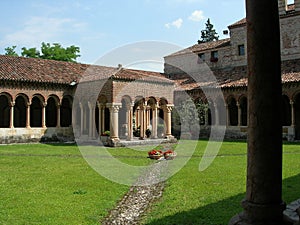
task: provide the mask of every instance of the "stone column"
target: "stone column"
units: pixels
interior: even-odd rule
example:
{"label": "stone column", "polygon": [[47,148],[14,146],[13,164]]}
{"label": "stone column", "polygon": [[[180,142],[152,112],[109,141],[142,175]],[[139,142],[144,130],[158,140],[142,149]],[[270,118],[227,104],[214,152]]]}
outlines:
{"label": "stone column", "polygon": [[106,120],[105,115],[105,108],[106,110],[105,106],[104,104],[101,110],[102,114],[102,123],[101,121],[102,128],[103,133],[105,130],[105,118]]}
{"label": "stone column", "polygon": [[128,123],[127,130],[128,128],[127,133],[127,141],[131,141],[133,138],[133,109],[134,105],[132,104],[127,104],[127,113],[128,117],[127,119]]}
{"label": "stone column", "polygon": [[219,125],[219,119],[218,104],[216,103],[214,103],[215,117],[214,125],[217,125],[215,126]]}
{"label": "stone column", "polygon": [[165,122],[166,126],[166,131],[165,136],[169,138],[172,137],[173,137],[171,131],[171,113],[174,106],[175,105],[169,104],[167,105],[166,105],[165,109],[166,115],[165,113],[166,117],[164,118],[166,118]]}
{"label": "stone column", "polygon": [[154,139],[158,138],[157,130],[158,120],[158,106],[159,108],[158,104],[155,104],[152,109],[152,138],[156,138]]}
{"label": "stone column", "polygon": [[285,206],[282,200],[282,139],[281,104],[282,100],[280,42],[278,3],[277,1],[246,0],[247,29],[248,89],[249,122],[248,129],[247,177],[246,196],[242,204],[244,211],[236,217],[231,220],[229,224],[248,225],[283,225],[283,211]]}
{"label": "stone column", "polygon": [[136,127],[137,129],[140,125],[140,109],[139,105],[136,109],[136,114],[135,112],[136,118],[135,122],[136,120]]}
{"label": "stone column", "polygon": [[230,120],[230,112],[228,104],[225,104],[226,112],[226,125],[229,126],[231,125]]}
{"label": "stone column", "polygon": [[9,128],[14,128],[14,108],[15,102],[11,102],[10,105],[10,121]]}
{"label": "stone column", "polygon": [[95,105],[91,104],[93,103],[88,102],[89,112],[89,119],[88,124],[89,124],[88,128],[89,126],[89,130],[88,134],[90,138],[94,138],[95,137],[94,133],[96,132],[94,132],[95,128],[94,130],[95,118]]}
{"label": "stone column", "polygon": [[140,106],[140,116],[139,114],[140,122],[140,138],[143,138],[141,139],[145,138],[146,124],[145,125],[146,121],[146,104],[145,106],[143,102],[143,105]]}
{"label": "stone column", "polygon": [[110,103],[108,104],[107,104],[109,108],[110,112],[110,138],[113,140],[119,140],[119,133],[118,135],[119,129],[119,110],[121,108],[122,104],[114,103]]}
{"label": "stone column", "polygon": [[97,102],[98,110],[98,125],[99,131],[98,129],[99,135],[99,136],[105,131],[103,130],[102,129],[102,109],[103,105],[101,103]]}
{"label": "stone column", "polygon": [[46,128],[46,107],[47,103],[42,103],[42,128]]}
{"label": "stone column", "polygon": [[30,128],[30,103],[27,104],[26,113],[26,128]]}
{"label": "stone column", "polygon": [[[57,122],[56,127],[59,128],[60,128],[60,104],[57,104]],[[76,116],[73,117],[75,121],[74,125],[76,122],[76,118],[75,120]]]}
{"label": "stone column", "polygon": [[80,111],[80,137],[83,133],[84,129],[84,111],[82,103],[79,103]]}
{"label": "stone column", "polygon": [[239,103],[237,101],[238,113],[238,126],[241,126],[242,116],[241,107]]}
{"label": "stone column", "polygon": [[294,107],[294,103],[291,99],[290,103],[291,107],[291,126],[294,127],[295,127],[295,114]]}

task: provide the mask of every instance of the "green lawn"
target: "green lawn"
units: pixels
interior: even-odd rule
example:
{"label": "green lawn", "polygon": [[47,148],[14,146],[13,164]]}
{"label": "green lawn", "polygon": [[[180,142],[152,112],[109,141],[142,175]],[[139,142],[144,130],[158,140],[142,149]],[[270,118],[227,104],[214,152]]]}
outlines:
{"label": "green lawn", "polygon": [[[102,177],[90,167],[82,157],[78,148],[74,145],[24,144],[26,145],[0,145],[0,224],[80,224],[97,224],[128,190],[127,186],[114,183]],[[241,211],[240,202],[245,197],[246,153],[246,142],[224,142],[218,156],[210,166],[203,173],[197,170],[204,151],[207,141],[200,141],[196,143],[190,140],[184,144],[187,149],[197,143],[197,148],[194,154],[185,167],[167,181],[163,197],[150,209],[148,214],[144,219],[144,224],[194,224],[213,225],[226,224],[233,215]],[[287,203],[300,197],[300,184],[299,180],[300,166],[300,144],[284,144],[283,167],[283,198]],[[133,165],[145,165],[155,162],[146,158],[148,148],[139,147],[134,150],[126,148],[112,148],[108,151],[121,161]]]}
{"label": "green lawn", "polygon": [[[168,180],[163,197],[152,208],[150,212],[144,220],[144,224],[153,225],[162,225],[175,224],[190,225],[194,224],[203,225],[227,225],[232,216],[242,211],[240,204],[241,200],[245,197],[246,169],[246,143],[242,142],[224,142],[217,157],[208,169],[202,172],[198,172],[198,166],[206,144],[206,141],[200,141],[194,156],[185,167],[170,179]],[[299,180],[300,176],[300,143],[296,144],[284,144],[283,167],[283,199],[287,203],[300,198],[300,184]]]}

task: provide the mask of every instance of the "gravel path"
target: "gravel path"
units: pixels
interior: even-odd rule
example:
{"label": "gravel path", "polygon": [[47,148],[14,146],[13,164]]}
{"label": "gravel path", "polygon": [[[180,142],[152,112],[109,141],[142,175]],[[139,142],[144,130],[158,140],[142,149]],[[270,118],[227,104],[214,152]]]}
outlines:
{"label": "gravel path", "polygon": [[111,210],[109,216],[104,219],[101,223],[103,225],[118,225],[139,224],[141,218],[147,211],[147,210],[154,201],[162,196],[164,188],[165,180],[163,175],[167,168],[168,164],[168,160],[163,160],[153,164],[152,168],[147,170],[149,171],[139,178],[135,185],[133,185],[127,193],[119,203],[115,209]]}

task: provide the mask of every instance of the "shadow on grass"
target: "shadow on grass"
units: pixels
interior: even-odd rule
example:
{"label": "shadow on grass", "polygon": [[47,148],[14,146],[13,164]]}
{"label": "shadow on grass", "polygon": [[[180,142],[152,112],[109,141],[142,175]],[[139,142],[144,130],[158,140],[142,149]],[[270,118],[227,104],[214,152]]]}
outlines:
{"label": "shadow on grass", "polygon": [[[147,225],[203,225],[227,225],[230,219],[235,215],[243,210],[240,205],[240,203],[243,199],[245,197],[245,193],[241,193],[231,197],[218,202],[201,207],[188,211],[177,213],[173,215],[151,221]],[[293,201],[300,198],[300,174],[283,180],[283,200],[288,204]]]}

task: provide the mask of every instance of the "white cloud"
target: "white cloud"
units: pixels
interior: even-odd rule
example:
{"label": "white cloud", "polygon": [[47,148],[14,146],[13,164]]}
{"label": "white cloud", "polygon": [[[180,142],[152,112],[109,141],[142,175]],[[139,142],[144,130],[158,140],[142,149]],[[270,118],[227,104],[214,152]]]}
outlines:
{"label": "white cloud", "polygon": [[195,10],[189,17],[189,21],[190,20],[198,22],[204,20],[205,18],[203,11],[199,10]]}
{"label": "white cloud", "polygon": [[173,27],[171,26],[178,28],[176,29],[180,29],[181,25],[182,27],[183,19],[181,18],[178,19],[170,23],[165,24],[165,27],[169,29],[169,28]]}
{"label": "white cloud", "polygon": [[62,39],[66,35],[69,33],[73,33],[77,31],[84,30],[86,25],[83,23],[79,23],[71,19],[67,18],[60,18],[38,17],[32,17],[24,23],[23,28],[14,32],[7,34],[0,42],[1,45],[20,45],[28,47],[32,47],[33,46],[38,47],[41,42],[52,42],[58,39]]}

